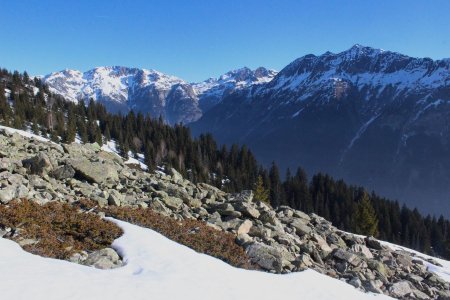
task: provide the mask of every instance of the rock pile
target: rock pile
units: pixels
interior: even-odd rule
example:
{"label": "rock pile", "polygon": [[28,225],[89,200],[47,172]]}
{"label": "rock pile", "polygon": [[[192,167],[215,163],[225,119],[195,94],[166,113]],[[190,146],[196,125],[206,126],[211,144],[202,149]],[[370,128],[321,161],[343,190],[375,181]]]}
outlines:
{"label": "rock pile", "polygon": [[[212,186],[203,183],[194,184],[182,177],[176,170],[172,169],[165,174],[161,172],[148,173],[128,167],[121,158],[114,154],[102,151],[97,144],[81,145],[77,144],[59,145],[26,138],[19,135],[0,132],[0,202],[6,204],[13,199],[25,197],[43,203],[50,201],[62,201],[73,202],[86,197],[97,202],[100,207],[109,205],[148,208],[176,219],[191,218],[207,222],[209,226],[236,234],[236,242],[244,247],[250,259],[266,271],[276,273],[286,273],[305,270],[309,268],[347,282],[360,290],[389,295],[396,298],[413,299],[450,299],[449,283],[427,270],[427,266],[422,259],[402,250],[393,250],[371,237],[363,237],[340,231],[328,221],[314,214],[307,214],[284,206],[274,209],[259,201],[254,201],[252,191],[246,191],[236,194],[228,194]],[[75,256],[72,261],[96,265],[101,268],[108,268],[120,265],[120,260],[107,248],[98,253]]]}

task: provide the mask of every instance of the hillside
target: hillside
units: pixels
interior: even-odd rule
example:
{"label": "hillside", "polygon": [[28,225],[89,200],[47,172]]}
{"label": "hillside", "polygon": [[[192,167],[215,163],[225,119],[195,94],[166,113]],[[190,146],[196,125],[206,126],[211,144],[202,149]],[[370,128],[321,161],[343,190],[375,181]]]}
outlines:
{"label": "hillside", "polygon": [[[383,244],[371,237],[364,237],[340,231],[328,221],[314,214],[308,214],[283,206],[275,209],[256,199],[251,191],[229,194],[204,183],[195,184],[185,179],[173,169],[163,172],[148,173],[124,162],[118,155],[102,151],[97,144],[58,144],[22,136],[18,131],[5,128],[0,133],[2,147],[2,173],[1,205],[7,205],[16,198],[29,198],[42,204],[57,201],[77,205],[87,213],[111,216],[144,226],[149,223],[143,217],[149,210],[177,220],[198,220],[217,231],[232,234],[236,244],[244,249],[249,262],[270,273],[293,273],[288,276],[278,276],[252,271],[237,270],[178,246],[149,231],[118,221],[126,234],[112,245],[121,256],[126,266],[112,270],[107,278],[97,271],[56,262],[50,262],[20,253],[17,248],[6,242],[0,244],[9,259],[2,258],[2,263],[18,271],[24,266],[22,258],[28,262],[25,266],[45,270],[40,280],[57,277],[58,287],[53,297],[74,293],[81,295],[96,290],[97,285],[86,290],[76,287],[87,280],[116,282],[119,278],[121,283],[112,288],[137,286],[127,280],[157,280],[159,287],[173,284],[189,276],[189,287],[202,282],[202,286],[212,278],[203,268],[206,263],[208,271],[213,266],[219,270],[210,286],[215,287],[220,283],[221,291],[237,279],[239,289],[229,291],[234,295],[258,295],[266,290],[259,288],[257,293],[245,279],[263,280],[280,281],[280,285],[269,285],[272,292],[263,296],[267,297],[287,285],[291,286],[288,293],[300,293],[302,288],[308,287],[305,296],[313,299],[330,296],[360,298],[365,296],[349,285],[363,291],[406,298],[438,299],[449,295],[447,262],[436,260],[410,250]],[[13,282],[8,292],[28,295],[33,291],[39,293],[40,285],[34,284],[28,289],[19,289],[15,279],[30,280],[31,272],[0,273]],[[67,277],[73,271],[80,275],[74,288],[65,289]],[[148,289],[133,288],[129,293],[141,297]],[[151,289],[149,293],[176,293],[180,290]],[[14,230],[2,228],[3,232],[25,232],[20,226]],[[194,227],[189,235],[195,235],[202,230]],[[234,277],[226,284],[217,279]],[[323,290],[323,284],[333,286],[332,290]],[[91,204],[84,199],[91,199]]]}
{"label": "hillside", "polygon": [[392,199],[397,199],[426,213],[450,215],[449,196],[450,164],[450,134],[448,123],[450,112],[450,60],[432,60],[428,58],[415,58],[389,51],[356,45],[348,50],[338,53],[327,52],[321,55],[307,55],[292,62],[277,74],[270,82],[231,94],[191,126],[195,134],[209,132],[220,142],[228,144],[237,143],[248,145],[266,166],[275,160],[283,170],[301,165],[308,173],[325,172],[354,184],[362,185]]}
{"label": "hillside", "polygon": [[309,178],[301,167],[296,172],[289,174],[282,180],[276,163],[268,169],[261,166],[246,146],[239,147],[235,145],[229,148],[217,144],[211,135],[206,135],[194,139],[186,127],[178,125],[172,127],[164,123],[162,119],[155,119],[131,112],[124,116],[107,113],[104,106],[94,101],[85,106],[83,102],[76,104],[53,94],[38,79],[30,80],[27,74],[12,73],[2,70],[0,78],[0,90],[4,87],[7,97],[0,93],[0,123],[22,129],[50,139],[56,143],[97,143],[101,148],[118,154],[125,158],[125,162],[142,167],[149,171],[162,171],[174,168],[193,183],[207,183],[226,192],[239,192],[245,189],[253,189],[257,192],[259,199],[267,201],[274,207],[287,206],[308,213],[314,213],[332,222],[341,230],[376,236],[385,240],[436,256],[450,258],[450,241],[449,221],[442,217],[438,218],[423,215],[418,211],[372,193],[368,193],[364,188],[350,185],[341,180],[336,180],[326,174],[319,173]]}

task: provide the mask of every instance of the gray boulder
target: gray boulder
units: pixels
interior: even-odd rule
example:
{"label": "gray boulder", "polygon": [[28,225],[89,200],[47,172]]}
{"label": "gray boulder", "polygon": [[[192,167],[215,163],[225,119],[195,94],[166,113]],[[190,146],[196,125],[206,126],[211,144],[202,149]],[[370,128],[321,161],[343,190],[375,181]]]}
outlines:
{"label": "gray boulder", "polygon": [[283,264],[281,254],[274,248],[270,246],[260,243],[252,243],[246,250],[247,254],[252,262],[255,263],[264,269],[269,271],[273,270],[277,272],[281,272]]}
{"label": "gray boulder", "polygon": [[389,292],[390,292],[392,296],[400,298],[405,296],[411,293],[412,291],[410,284],[408,281],[401,281],[395,283],[389,288]]}
{"label": "gray boulder", "polygon": [[23,160],[22,163],[23,167],[27,169],[30,174],[43,175],[48,173],[49,171],[53,170],[53,165],[50,159],[46,153],[40,152],[35,156],[31,158]]}
{"label": "gray boulder", "polygon": [[356,254],[346,251],[342,249],[336,249],[333,253],[333,255],[334,257],[339,259],[345,261],[354,266],[358,266],[361,262],[361,258],[359,258]]}
{"label": "gray boulder", "polygon": [[290,224],[295,230],[297,234],[297,235],[302,236],[306,234],[308,234],[313,230],[301,219],[294,219]]}
{"label": "gray boulder", "polygon": [[22,185],[9,185],[5,187],[0,189],[0,202],[4,204],[5,204],[9,202],[14,199],[18,199],[22,198],[27,197],[29,193],[29,189],[26,186]]}
{"label": "gray boulder", "polygon": [[60,180],[72,178],[75,176],[75,170],[69,165],[63,165],[65,166],[61,166],[53,170],[50,175],[56,179]]}
{"label": "gray boulder", "polygon": [[249,217],[255,219],[259,218],[260,214],[260,213],[251,203],[243,202],[239,202],[234,204],[234,209],[242,213],[244,216]]}
{"label": "gray boulder", "polygon": [[122,265],[121,261],[119,256],[115,250],[111,248],[106,248],[90,253],[87,258],[82,263],[86,265],[92,266],[99,269],[111,269],[119,267]]}
{"label": "gray boulder", "polygon": [[120,206],[123,201],[124,201],[125,197],[125,196],[121,194],[121,193],[116,190],[110,190],[109,196],[108,199],[108,204],[114,206]]}
{"label": "gray boulder", "polygon": [[112,164],[99,162],[92,162],[87,159],[83,158],[77,159],[72,159],[68,161],[68,165],[69,165],[82,177],[88,181],[92,183],[96,183],[100,184],[105,183],[109,180],[115,182],[117,182],[119,178],[118,175],[117,170]]}
{"label": "gray boulder", "polygon": [[183,203],[183,202],[181,199],[169,196],[165,197],[162,197],[161,200],[168,208],[176,210],[180,208]]}

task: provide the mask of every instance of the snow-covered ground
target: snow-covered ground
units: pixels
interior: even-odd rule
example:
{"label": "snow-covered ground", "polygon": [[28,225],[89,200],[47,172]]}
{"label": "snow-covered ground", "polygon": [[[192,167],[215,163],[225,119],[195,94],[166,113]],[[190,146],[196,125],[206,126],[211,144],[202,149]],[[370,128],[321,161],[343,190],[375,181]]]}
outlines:
{"label": "snow-covered ground", "polygon": [[151,230],[119,221],[115,221],[125,232],[123,236],[115,241],[113,245],[123,256],[127,264],[122,268],[111,270],[100,270],[59,260],[44,258],[24,252],[16,243],[6,239],[0,239],[0,281],[1,299],[43,299],[47,300],[56,299],[173,299],[249,299],[276,299],[282,297],[288,299],[364,299],[390,299],[386,296],[362,293],[344,282],[334,279],[311,270],[287,275],[278,275],[235,268],[217,259],[201,254],[174,242]]}
{"label": "snow-covered ground", "polygon": [[50,140],[40,136],[34,134],[30,132],[13,128],[0,125],[0,130],[4,130],[9,133],[17,133],[25,137],[32,138],[44,142],[49,142]]}

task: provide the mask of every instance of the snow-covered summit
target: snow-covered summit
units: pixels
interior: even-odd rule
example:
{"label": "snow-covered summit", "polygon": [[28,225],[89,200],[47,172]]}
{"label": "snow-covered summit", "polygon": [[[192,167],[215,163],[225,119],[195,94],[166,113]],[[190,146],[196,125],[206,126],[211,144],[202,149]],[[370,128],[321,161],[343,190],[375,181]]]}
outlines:
{"label": "snow-covered summit", "polygon": [[221,101],[229,93],[252,86],[269,82],[276,76],[277,71],[264,68],[263,66],[253,70],[247,67],[242,68],[230,71],[222,75],[218,78],[211,78],[203,82],[191,84],[200,98],[200,104],[203,110],[206,111]]}
{"label": "snow-covered summit", "polygon": [[[363,46],[356,44],[348,50],[338,53],[327,52],[319,56],[313,55],[307,55],[297,59],[283,69],[273,81],[268,85],[268,89],[262,92],[274,91],[294,100],[304,100],[317,91],[322,92],[328,90],[334,90],[337,82],[344,82],[347,88],[354,87],[360,91],[364,89],[368,99],[374,91],[379,93],[388,88],[394,88],[396,93],[413,93],[419,90],[431,93],[436,88],[450,84],[450,60],[433,60],[429,58],[415,58],[394,52]],[[285,95],[284,91],[288,91],[290,95]],[[329,95],[334,97],[334,91]],[[302,95],[298,97],[298,90]]]}

